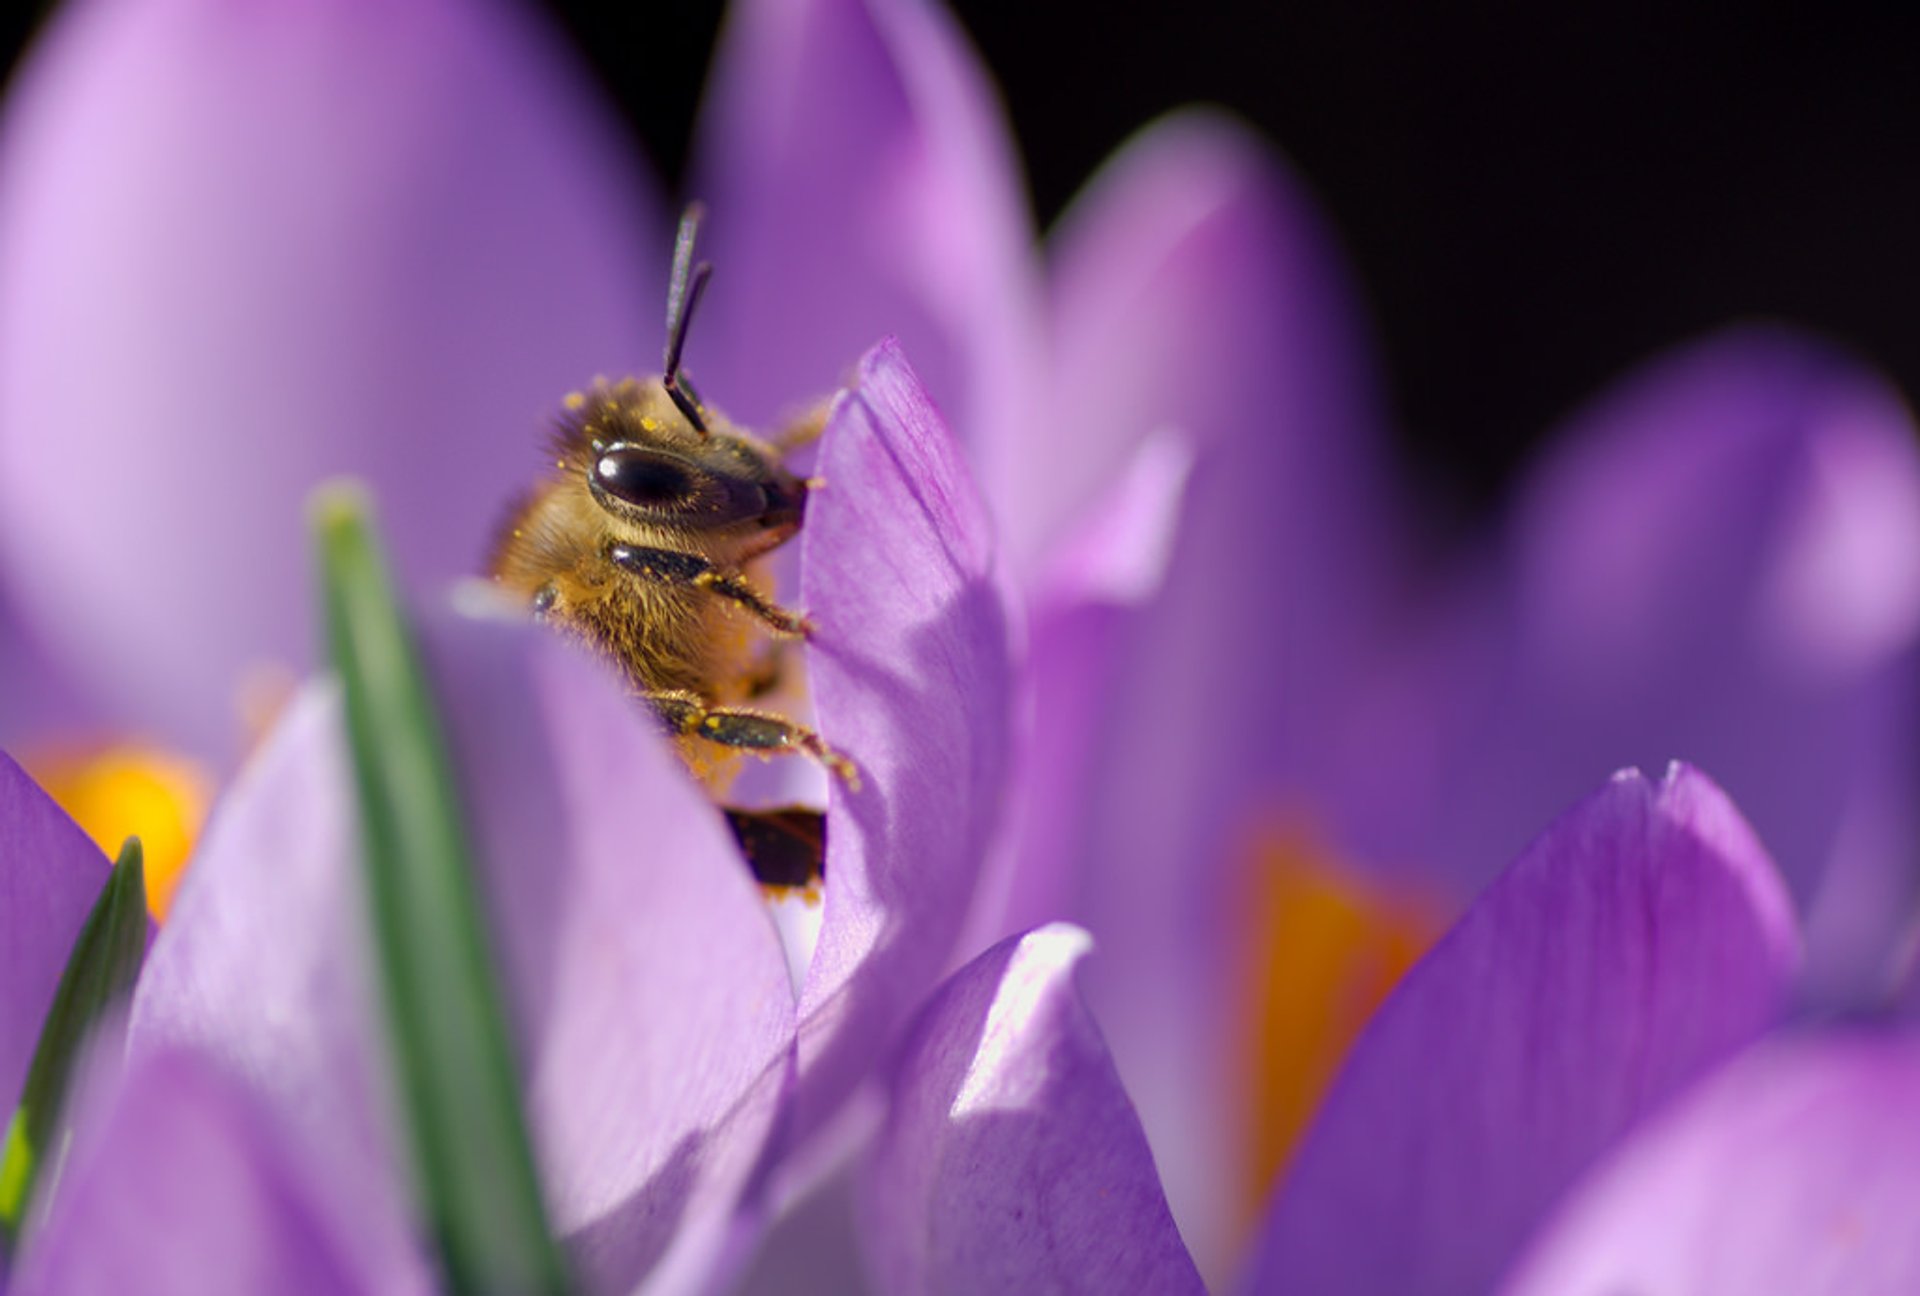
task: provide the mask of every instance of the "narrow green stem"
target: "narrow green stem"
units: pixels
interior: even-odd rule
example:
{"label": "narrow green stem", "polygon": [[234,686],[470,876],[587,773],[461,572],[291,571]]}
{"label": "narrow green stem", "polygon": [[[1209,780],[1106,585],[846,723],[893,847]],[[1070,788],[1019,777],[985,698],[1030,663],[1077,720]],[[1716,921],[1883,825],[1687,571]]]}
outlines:
{"label": "narrow green stem", "polygon": [[455,1292],[562,1293],[571,1287],[542,1202],[463,816],[435,705],[359,493],[338,487],[322,494],[316,512],[331,657],[344,686],[348,734],[358,791],[366,880],[397,1078],[412,1139],[417,1184],[438,1243],[448,1287]]}

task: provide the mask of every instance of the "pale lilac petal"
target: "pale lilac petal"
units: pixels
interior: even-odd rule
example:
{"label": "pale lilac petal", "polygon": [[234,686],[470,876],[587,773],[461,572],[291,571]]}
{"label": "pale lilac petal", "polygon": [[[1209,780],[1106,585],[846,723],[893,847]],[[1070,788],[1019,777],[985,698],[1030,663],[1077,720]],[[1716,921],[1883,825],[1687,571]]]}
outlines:
{"label": "pale lilac petal", "polygon": [[790,1079],[795,1000],[784,954],[759,892],[720,814],[688,777],[646,714],[584,657],[540,630],[448,620],[434,626],[428,644],[469,809],[512,1007],[528,1057],[528,1101],[554,1215],[586,1277],[598,1291],[625,1291],[651,1269],[655,1283],[736,1261],[733,1210],[781,1109]]}
{"label": "pale lilac petal", "polygon": [[87,735],[102,732],[99,711],[72,681],[70,671],[63,668],[22,620],[18,608],[4,589],[0,589],[0,747],[24,752],[37,737],[54,734]]}
{"label": "pale lilac petal", "polygon": [[1252,1276],[1257,1291],[1476,1293],[1484,1291],[1560,1194],[1635,1123],[1769,1025],[1784,1003],[1799,959],[1790,902],[1769,860],[1730,802],[1702,774],[1677,766],[1660,785],[1626,773],[1564,815],[1487,890],[1440,945],[1410,972],[1359,1040],[1278,1193]]}
{"label": "pale lilac petal", "polygon": [[943,986],[919,1016],[891,1082],[892,1111],[866,1168],[861,1190],[862,1235],[877,1289],[892,1293],[989,1291],[1204,1292],[1167,1208],[1144,1137],[1098,1030],[1073,984],[1073,968],[1091,945],[1084,931],[1058,924],[1002,943],[975,960]]}
{"label": "pale lilac petal", "polygon": [[[1433,745],[1439,815],[1402,824],[1402,837],[1373,843],[1379,856],[1422,859],[1471,888],[1522,843],[1534,824],[1620,762],[1683,759],[1710,769],[1749,813],[1801,902],[1815,896],[1856,790],[1871,780],[1912,784],[1889,770],[1887,666],[1911,644],[1920,621],[1920,446],[1901,402],[1879,379],[1824,347],[1779,331],[1747,330],[1708,340],[1639,374],[1575,421],[1525,487],[1495,580],[1482,582],[1476,615],[1496,630],[1472,670],[1445,681],[1458,706],[1457,726]],[[1389,824],[1360,802],[1355,833],[1379,839]]]}
{"label": "pale lilac petal", "polygon": [[830,808],[824,925],[802,995],[802,1089],[798,1134],[812,1130],[881,1055],[922,996],[948,968],[1004,794],[1010,726],[1009,617],[980,500],[946,425],[895,345],[888,342],[863,360],[856,385],[840,398],[822,441],[818,473],[826,484],[812,495],[802,542],[802,601],[817,626],[807,656],[820,727],[859,767],[859,789],[836,784]]}
{"label": "pale lilac petal", "polygon": [[[724,824],[645,717],[600,668],[551,635],[526,625],[444,618],[430,626],[428,653],[477,847],[498,956],[523,1055],[528,1105],[551,1210],[585,1275],[599,1289],[626,1290],[650,1270],[696,1275],[735,1258],[735,1208],[783,1101],[790,1064],[794,997],[774,929]],[[226,1059],[297,1132],[305,1156],[372,1221],[356,1232],[371,1251],[404,1245],[405,1210],[359,891],[355,823],[335,703],[324,693],[310,695],[222,812],[165,928],[136,1001],[134,1048],[186,1041]]]}
{"label": "pale lilac petal", "polygon": [[423,583],[477,570],[508,498],[536,469],[544,413],[597,370],[622,371],[657,354],[667,240],[620,143],[550,33],[513,5],[424,0],[374,6],[305,1],[254,8],[202,0],[158,6],[133,0],[87,0],[62,8],[12,88],[0,146],[0,561],[49,647],[126,720],[207,755],[231,756],[240,737],[233,699],[247,671],[310,660],[314,633],[303,500],[318,480],[350,472],[389,506],[391,543],[410,578]]}
{"label": "pale lilac petal", "polygon": [[798,1197],[770,1228],[750,1268],[732,1288],[734,1296],[792,1296],[802,1274],[806,1290],[834,1296],[887,1296],[870,1283],[858,1243],[854,1196],[854,1164],[846,1163],[829,1178]]}
{"label": "pale lilac petal", "polygon": [[158,1296],[244,1296],[266,1292],[319,1296],[435,1290],[424,1272],[387,1270],[352,1234],[341,1232],[319,1207],[308,1171],[249,1089],[224,1077],[206,1057],[163,1048],[132,1063],[112,1096],[85,1121],[59,1178],[57,1198],[38,1231],[28,1237],[14,1289],[17,1295],[112,1296],[133,1291]]}
{"label": "pale lilac petal", "polygon": [[317,1193],[314,1209],[378,1272],[428,1274],[431,1266],[415,1240],[400,1132],[383,1061],[377,995],[357,860],[357,819],[336,690],[315,686],[296,699],[277,730],[228,791],[177,894],[136,989],[127,1048],[135,1070],[147,1055],[183,1049],[199,1052],[247,1086],[253,1100],[283,1128],[292,1155],[309,1169]]}
{"label": "pale lilac petal", "polygon": [[[1158,428],[1176,427],[1202,443],[1230,442],[1242,470],[1258,474],[1244,489],[1264,504],[1252,519],[1269,528],[1271,552],[1260,550],[1263,567],[1301,578],[1319,565],[1335,576],[1375,546],[1382,433],[1378,386],[1362,313],[1339,250],[1302,183],[1238,122],[1220,113],[1187,109],[1152,124],[1123,146],[1079,196],[1051,238],[1053,424],[996,453],[993,486],[1010,527],[1009,547],[1025,561],[1040,553],[1124,466],[1132,447]],[[1309,554],[1288,554],[1281,538],[1321,538],[1330,527],[1362,542],[1353,556],[1317,547]]]}
{"label": "pale lilac petal", "polygon": [[[1340,258],[1302,187],[1242,127],[1215,113],[1181,113],[1146,129],[1094,180],[1055,236],[1053,367],[1057,388],[1053,426],[1007,456],[1006,515],[1019,557],[1032,563],[1125,468],[1134,449],[1158,429],[1178,429],[1195,447],[1178,533],[1158,594],[1143,605],[1126,640],[1109,648],[1118,666],[1084,743],[1099,761],[1074,864],[1085,885],[1071,914],[1116,955],[1087,969],[1086,988],[1152,1143],[1174,1212],[1205,1273],[1220,1274],[1242,1206],[1232,1175],[1234,1088],[1225,1046],[1245,1025],[1229,1017],[1240,968],[1223,933],[1238,930],[1245,846],[1273,817],[1324,801],[1333,741],[1388,602],[1387,568],[1395,543],[1370,355]],[[1036,698],[1036,731],[1079,721]]]}
{"label": "pale lilac petal", "polygon": [[729,7],[699,135],[698,195],[707,200],[714,276],[688,360],[706,395],[749,422],[763,425],[829,393],[845,380],[850,364],[881,336],[898,336],[962,442],[974,446],[989,428],[1010,424],[1037,429],[1038,293],[1034,240],[1010,139],[987,79],[950,17],[938,4],[889,0],[744,0]]}
{"label": "pale lilac petal", "polygon": [[976,928],[989,934],[972,942],[974,949],[1079,912],[1085,888],[1099,885],[1098,868],[1081,851],[1105,759],[1098,738],[1137,620],[1160,591],[1178,536],[1194,456],[1185,438],[1168,431],[1141,444],[1125,477],[1084,518],[1081,525],[1055,555],[1029,600],[1029,634],[1022,689],[1039,719],[1026,733],[1014,780],[1008,848],[995,853],[974,914]]}
{"label": "pale lilac petal", "polygon": [[1851,1296],[1920,1290],[1920,1231],[1913,1226],[1920,1203],[1920,1043],[1911,1035],[1853,1031],[1770,1041],[1730,1063],[1645,1127],[1573,1191],[1505,1290],[1515,1296],[1693,1296],[1697,1293],[1791,1292],[1804,1296]]}
{"label": "pale lilac petal", "polygon": [[75,940],[110,874],[110,863],[88,837],[4,752],[0,752],[0,1101],[10,1110],[21,1090],[44,1021]]}

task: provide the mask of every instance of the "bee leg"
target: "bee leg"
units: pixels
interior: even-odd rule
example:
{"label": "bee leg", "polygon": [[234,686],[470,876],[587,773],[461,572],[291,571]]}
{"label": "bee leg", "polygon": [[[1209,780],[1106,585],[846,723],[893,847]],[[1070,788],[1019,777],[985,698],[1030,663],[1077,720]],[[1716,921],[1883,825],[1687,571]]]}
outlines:
{"label": "bee leg", "polygon": [[696,695],[682,690],[643,693],[644,700],[676,735],[697,737],[727,747],[766,752],[795,752],[807,754],[855,790],[859,787],[858,770],[850,760],[831,749],[815,731],[773,714],[745,708],[709,706]]}
{"label": "bee leg", "polygon": [[608,547],[605,553],[610,561],[631,575],[662,584],[690,585],[707,589],[729,600],[758,618],[774,633],[783,637],[804,638],[812,629],[804,616],[784,609],[769,600],[738,574],[721,570],[699,555],[646,547],[616,544]]}
{"label": "bee leg", "polygon": [[740,606],[760,620],[776,635],[789,638],[804,638],[811,634],[812,626],[805,616],[780,607],[767,599],[741,577],[716,570],[711,570],[695,579],[693,583],[708,589]]}

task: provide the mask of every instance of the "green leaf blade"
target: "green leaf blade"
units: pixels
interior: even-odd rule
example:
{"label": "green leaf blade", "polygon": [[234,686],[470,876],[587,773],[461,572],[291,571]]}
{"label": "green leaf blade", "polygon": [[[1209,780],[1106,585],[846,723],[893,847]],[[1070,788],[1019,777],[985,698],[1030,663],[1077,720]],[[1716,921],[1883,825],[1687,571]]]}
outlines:
{"label": "green leaf blade", "polygon": [[72,1133],[67,1101],[74,1068],[95,1025],[130,994],[144,959],[149,926],[143,852],[138,838],[129,837],[73,946],[37,1042],[19,1101],[0,1144],[0,1233],[10,1250],[37,1191],[43,1190],[50,1167],[56,1174],[61,1154]]}
{"label": "green leaf blade", "polygon": [[416,1177],[440,1249],[449,1288],[461,1292],[566,1292],[572,1287],[546,1216],[524,1114],[462,811],[438,716],[392,584],[358,493],[336,488],[321,496],[316,515],[331,656],[344,687],[349,739],[362,820],[363,858],[399,1088],[412,1137]]}

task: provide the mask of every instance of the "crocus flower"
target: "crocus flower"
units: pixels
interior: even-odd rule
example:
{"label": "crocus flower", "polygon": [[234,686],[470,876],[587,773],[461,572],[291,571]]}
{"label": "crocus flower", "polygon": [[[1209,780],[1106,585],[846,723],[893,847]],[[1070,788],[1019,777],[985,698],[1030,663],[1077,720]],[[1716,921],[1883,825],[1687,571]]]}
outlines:
{"label": "crocus flower", "polygon": [[1718,788],[1697,771],[1677,766],[1658,784],[1629,771],[1566,813],[1496,880],[1391,997],[1361,1038],[1271,1210],[1247,1286],[1250,1291],[1379,1292],[1902,1291],[1920,1280],[1920,1258],[1908,1222],[1920,1186],[1911,1161],[1920,1040],[1906,1023],[1784,1026],[1802,961],[1802,938],[1786,886],[1750,828]]}

